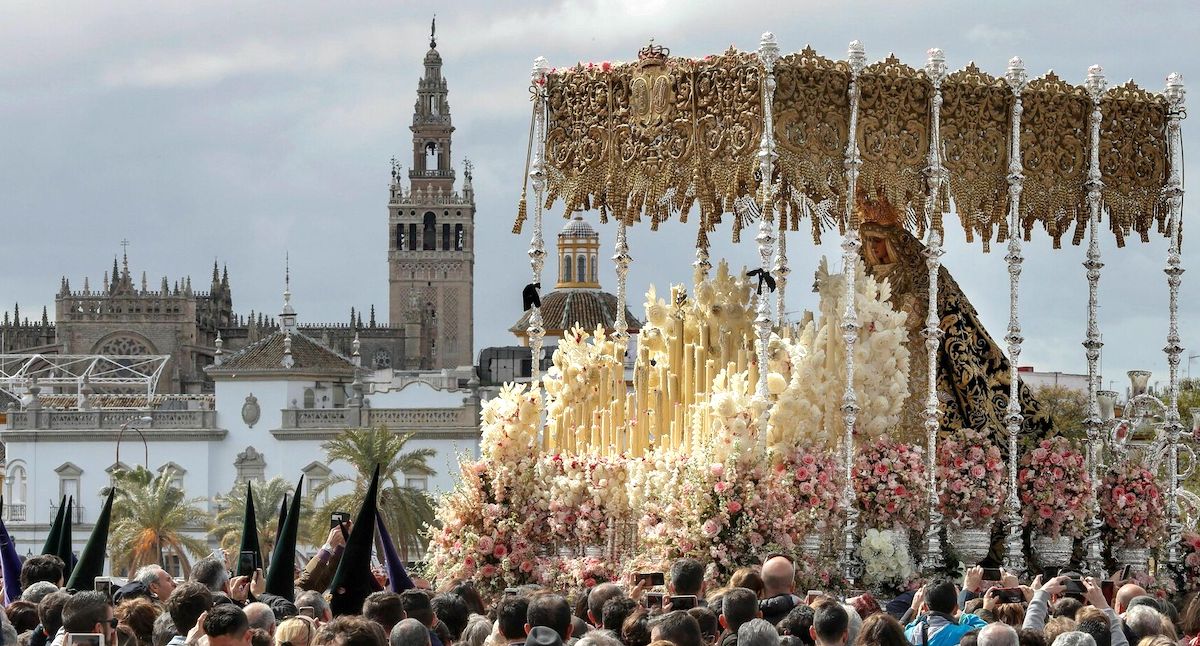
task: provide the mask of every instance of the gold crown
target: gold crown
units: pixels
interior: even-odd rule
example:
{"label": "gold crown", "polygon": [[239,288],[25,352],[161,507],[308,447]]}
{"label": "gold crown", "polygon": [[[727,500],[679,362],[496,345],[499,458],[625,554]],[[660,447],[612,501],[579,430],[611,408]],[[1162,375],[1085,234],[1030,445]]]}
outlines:
{"label": "gold crown", "polygon": [[640,49],[638,53],[638,57],[639,61],[653,60],[664,61],[670,54],[670,50],[663,46],[655,45],[652,40],[647,46]]}

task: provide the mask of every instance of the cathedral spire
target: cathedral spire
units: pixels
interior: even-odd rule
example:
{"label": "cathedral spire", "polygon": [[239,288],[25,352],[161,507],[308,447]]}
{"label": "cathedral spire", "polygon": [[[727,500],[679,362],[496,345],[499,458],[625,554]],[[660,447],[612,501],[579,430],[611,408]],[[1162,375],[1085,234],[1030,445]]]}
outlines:
{"label": "cathedral spire", "polygon": [[281,329],[289,335],[289,339],[288,343],[290,344],[290,333],[296,328],[296,313],[291,303],[292,292],[290,290],[290,255],[285,252],[285,289],[283,294],[284,300],[282,311],[280,315],[280,321]]}
{"label": "cathedral spire", "polygon": [[431,21],[431,25],[430,46],[431,49],[436,49],[436,13]]}

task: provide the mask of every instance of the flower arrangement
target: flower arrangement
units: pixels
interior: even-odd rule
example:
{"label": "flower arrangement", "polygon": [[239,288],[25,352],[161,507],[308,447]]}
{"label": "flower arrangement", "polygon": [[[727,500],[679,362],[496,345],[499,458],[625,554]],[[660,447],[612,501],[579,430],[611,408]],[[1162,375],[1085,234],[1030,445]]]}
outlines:
{"label": "flower arrangement", "polygon": [[1041,440],[1034,450],[1024,452],[1020,459],[1018,475],[1018,487],[1025,523],[1037,533],[1054,539],[1064,535],[1079,539],[1085,530],[1092,495],[1091,482],[1086,470],[1083,456],[1067,438],[1055,437]]}
{"label": "flower arrangement", "polygon": [[1130,459],[1111,467],[1102,479],[1100,507],[1105,523],[1105,530],[1112,545],[1154,548],[1160,542],[1164,521],[1164,505],[1160,490],[1151,472]]}
{"label": "flower arrangement", "polygon": [[859,556],[864,566],[863,582],[871,589],[898,590],[905,588],[914,575],[911,556],[909,552],[907,537],[902,537],[899,532],[904,530],[879,530],[872,528],[866,530],[862,539],[859,550]]}
{"label": "flower arrangement", "polygon": [[1200,534],[1193,532],[1183,532],[1180,546],[1183,557],[1183,567],[1182,577],[1184,585],[1184,591],[1189,592],[1200,590]]}
{"label": "flower arrangement", "polygon": [[884,435],[861,446],[853,466],[853,485],[863,527],[887,529],[903,525],[908,526],[920,521],[927,511],[926,496],[928,481],[922,447],[898,442]]}
{"label": "flower arrangement", "polygon": [[937,478],[940,485],[939,509],[949,525],[963,529],[983,529],[989,527],[1002,508],[1007,492],[1004,461],[999,447],[989,441],[985,432],[965,431],[939,441],[937,461]]}

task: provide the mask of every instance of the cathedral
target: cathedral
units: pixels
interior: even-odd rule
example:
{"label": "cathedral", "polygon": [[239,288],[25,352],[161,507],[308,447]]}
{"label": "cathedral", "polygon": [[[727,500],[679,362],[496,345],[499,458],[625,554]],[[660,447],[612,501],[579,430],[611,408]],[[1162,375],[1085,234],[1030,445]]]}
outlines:
{"label": "cathedral", "polygon": [[[474,197],[469,161],[459,190],[450,156],[453,127],[440,54],[432,34],[418,85],[412,124],[412,165],[405,183],[399,163],[393,159],[388,201],[388,236],[389,298],[387,319],[377,320],[373,304],[367,317],[352,308],[346,322],[299,325],[300,332],[345,356],[360,358],[363,368],[402,371],[452,371],[473,366]],[[159,393],[198,394],[213,393],[214,383],[204,370],[222,353],[232,353],[260,341],[279,329],[276,319],[253,312],[235,314],[229,274],[215,263],[207,292],[187,277],[172,282],[165,276],[152,287],[144,271],[137,281],[125,251],[97,284],[84,277],[81,289],[73,288],[68,277],[62,277],[52,320],[45,306],[39,318],[23,317],[19,303],[0,318],[0,354],[115,355],[165,355],[170,357],[156,389]]]}

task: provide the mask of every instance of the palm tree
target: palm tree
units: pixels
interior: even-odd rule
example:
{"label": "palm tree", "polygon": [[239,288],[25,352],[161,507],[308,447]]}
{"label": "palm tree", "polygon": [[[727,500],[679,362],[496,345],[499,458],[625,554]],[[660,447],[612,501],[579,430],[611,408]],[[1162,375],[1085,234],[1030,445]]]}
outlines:
{"label": "palm tree", "polygon": [[209,550],[206,541],[186,534],[188,530],[203,529],[206,525],[207,512],[200,506],[206,498],[186,498],[184,492],[172,484],[172,475],[168,470],[156,475],[140,466],[133,470],[119,469],[113,473],[113,484],[117,489],[113,504],[113,523],[111,527],[108,547],[115,570],[123,568],[129,573],[144,565],[160,563],[168,553],[179,557],[185,575],[191,572],[189,555],[203,555]]}
{"label": "palm tree", "polygon": [[401,557],[407,559],[408,546],[415,544],[424,546],[423,531],[435,521],[431,498],[426,492],[406,486],[402,482],[404,475],[432,476],[437,472],[426,463],[437,451],[428,448],[405,452],[405,445],[412,435],[395,434],[383,426],[373,429],[354,429],[346,431],[322,445],[330,462],[346,461],[358,474],[353,478],[342,475],[333,476],[314,490],[314,495],[320,495],[329,488],[344,482],[353,482],[353,491],[331,498],[318,514],[310,515],[311,521],[305,532],[313,544],[322,544],[328,533],[330,512],[345,511],[352,513],[360,507],[376,464],[380,465],[379,511],[396,543]]}
{"label": "palm tree", "polygon": [[[285,496],[292,494],[294,484],[281,476],[277,476],[264,482],[255,482],[252,487],[260,549],[264,562],[268,562],[276,540],[278,511]],[[237,484],[227,493],[216,496],[217,513],[210,530],[219,543],[220,547],[229,552],[237,551],[240,543],[246,506],[245,502],[246,488],[244,484]]]}

